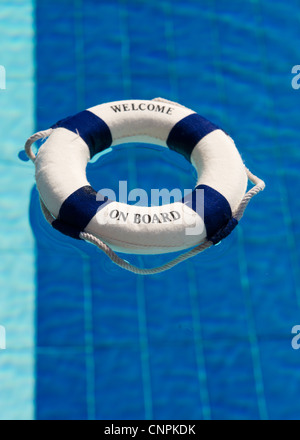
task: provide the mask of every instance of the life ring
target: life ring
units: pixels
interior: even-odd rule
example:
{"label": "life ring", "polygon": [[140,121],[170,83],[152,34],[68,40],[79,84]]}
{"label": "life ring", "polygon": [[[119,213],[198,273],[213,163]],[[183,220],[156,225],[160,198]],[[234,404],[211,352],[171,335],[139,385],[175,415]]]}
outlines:
{"label": "life ring", "polygon": [[[232,138],[216,125],[190,109],[176,103],[159,98],[152,100],[126,100],[101,104],[60,121],[45,132],[41,132],[31,137],[26,144],[26,152],[35,163],[37,188],[44,208],[53,227],[65,234],[77,239],[84,238],[83,234],[97,238],[110,247],[113,251],[138,254],[160,254],[188,249],[208,241],[214,245],[231,232],[239,220],[235,215],[245,197],[249,174]],[[188,195],[174,203],[157,206],[139,206],[122,203],[99,196],[87,181],[86,172],[87,163],[96,154],[115,145],[130,142],[154,143],[178,152],[191,162],[196,169],[198,177],[194,190]],[[33,142],[43,136],[48,136],[35,157],[31,149]],[[258,190],[264,189],[264,183],[259,179],[255,183]]]}

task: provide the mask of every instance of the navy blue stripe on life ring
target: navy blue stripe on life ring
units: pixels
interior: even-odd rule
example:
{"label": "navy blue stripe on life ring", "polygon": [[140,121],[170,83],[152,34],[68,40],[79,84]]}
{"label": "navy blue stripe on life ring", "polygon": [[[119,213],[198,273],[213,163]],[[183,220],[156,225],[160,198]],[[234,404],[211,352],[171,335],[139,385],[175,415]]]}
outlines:
{"label": "navy blue stripe on life ring", "polygon": [[173,150],[181,154],[189,161],[192,152],[194,148],[201,139],[208,134],[215,130],[220,128],[195,112],[179,121],[172,129],[169,134],[168,138],[166,142],[168,147]]}
{"label": "navy blue stripe on life ring", "polygon": [[65,200],[60,209],[58,217],[52,224],[53,227],[66,235],[79,239],[79,235],[85,228],[101,207],[103,205],[112,202],[106,197],[101,200],[97,200],[97,193],[92,187],[87,185],[78,189],[78,190],[74,192]]}
{"label": "navy blue stripe on life ring", "polygon": [[[202,216],[202,212],[204,215],[204,222],[207,234],[207,239],[211,241],[215,244],[226,236],[220,232],[226,229],[227,236],[236,225],[238,221],[232,221],[232,212],[229,203],[225,197],[217,191],[209,186],[202,184],[196,187],[191,193],[182,199],[182,203],[183,203],[195,211],[198,215]],[[196,191],[201,189],[203,190],[203,196],[200,198]],[[226,228],[230,221],[230,228]]]}
{"label": "navy blue stripe on life ring", "polygon": [[85,110],[73,116],[68,117],[56,123],[50,128],[58,128],[60,127],[65,128],[75,133],[78,133],[88,146],[90,151],[91,158],[96,154],[110,147],[112,143],[112,137],[111,132],[108,126],[101,118],[97,116],[93,113],[87,110]]}

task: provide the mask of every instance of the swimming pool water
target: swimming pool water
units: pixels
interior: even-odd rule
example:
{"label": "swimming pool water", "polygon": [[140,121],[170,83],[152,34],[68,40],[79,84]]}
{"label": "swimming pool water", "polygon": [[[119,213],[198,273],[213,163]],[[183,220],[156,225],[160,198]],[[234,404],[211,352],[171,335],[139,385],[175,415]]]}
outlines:
{"label": "swimming pool water", "polygon": [[[11,83],[0,95],[1,102],[14,107],[9,111],[1,110],[3,136],[6,140],[0,163],[3,213],[1,232],[1,300],[0,323],[7,326],[8,348],[0,353],[0,377],[5,379],[0,398],[1,418],[72,419],[299,419],[300,353],[291,346],[291,328],[300,323],[298,196],[300,155],[298,150],[299,92],[291,87],[293,65],[299,64],[299,1],[271,2],[259,0],[249,2],[200,0],[150,2],[138,0],[101,1],[91,0],[39,0],[21,8],[17,1],[7,3],[1,13],[4,20],[19,11],[19,19],[7,23],[2,32],[9,43],[1,52],[0,64],[12,65]],[[219,246],[165,273],[149,277],[134,276],[114,265],[94,247],[68,239],[48,227],[40,212],[32,163],[21,163],[17,157],[18,148],[33,131],[47,128],[60,119],[102,102],[133,98],[151,99],[158,96],[180,102],[217,123],[233,136],[247,166],[267,183],[266,190],[251,202],[238,228]],[[189,163],[175,154],[135,145],[128,149],[120,147],[88,166],[88,177],[96,188],[118,188],[118,180],[128,180],[128,188],[191,188],[195,181]],[[166,256],[131,256],[124,258],[144,267],[157,265],[167,260]],[[24,55],[17,60],[10,55],[11,47]],[[25,398],[20,390],[25,383]]]}

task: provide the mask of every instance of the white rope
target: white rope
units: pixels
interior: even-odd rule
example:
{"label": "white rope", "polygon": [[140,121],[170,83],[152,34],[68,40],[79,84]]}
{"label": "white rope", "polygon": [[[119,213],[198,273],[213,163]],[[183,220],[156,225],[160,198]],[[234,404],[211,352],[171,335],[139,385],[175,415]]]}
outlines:
{"label": "white rope", "polygon": [[170,269],[176,265],[194,256],[208,248],[213,244],[207,240],[198,246],[168,262],[160,266],[152,268],[141,268],[131,264],[126,261],[118,256],[109,246],[104,243],[98,238],[91,234],[85,232],[81,232],[79,237],[88,242],[97,246],[101,250],[110,258],[112,262],[125,269],[136,274],[143,275],[148,275],[157,274],[165,271]]}
{"label": "white rope", "polygon": [[36,158],[36,156],[33,152],[32,150],[32,146],[36,141],[40,139],[44,139],[49,136],[52,133],[53,129],[52,128],[42,131],[40,131],[34,134],[26,141],[25,146],[25,151],[28,157],[34,162]]}
{"label": "white rope", "polygon": [[[121,258],[107,245],[94,235],[84,232],[80,232],[80,238],[97,246],[101,250],[117,265],[133,273],[141,275],[150,275],[160,273],[170,269],[176,265],[192,257],[193,257],[207,249],[213,245],[212,241],[207,240],[187,252],[182,254],[174,259],[160,266],[152,268],[140,268],[127,262]],[[246,168],[246,172],[249,179],[255,186],[248,191],[243,198],[238,207],[233,213],[232,217],[239,221],[242,217],[245,210],[252,197],[253,197],[265,188],[265,183]]]}
{"label": "white rope", "polygon": [[183,105],[178,103],[164,98],[158,97],[151,100],[155,101],[162,102],[172,105],[176,105],[174,106],[180,107],[185,109],[190,110],[190,109]]}
{"label": "white rope", "polygon": [[265,190],[265,185],[264,181],[258,178],[258,177],[251,173],[249,169],[245,168],[248,178],[255,186],[250,189],[245,195],[240,203],[238,207],[233,214],[234,218],[239,221],[242,217],[246,208],[252,197],[253,197],[261,191]]}
{"label": "white rope", "polygon": [[[141,268],[129,263],[120,257],[106,244],[99,238],[88,232],[80,232],[79,237],[87,242],[95,245],[102,251],[116,264],[120,267],[128,271],[141,275],[148,275],[157,274],[168,270],[172,268],[176,265],[202,252],[212,246],[214,242],[207,240],[190,250],[180,255],[174,259],[160,266],[152,268]],[[241,219],[248,204],[253,197],[265,188],[265,183],[246,168],[245,167],[248,178],[254,185],[245,195],[236,210],[232,213],[232,217],[238,221]],[[25,145],[25,150],[28,157],[34,162],[36,158],[35,154],[32,151],[32,146],[34,142],[39,139],[49,137],[53,130],[54,129],[50,129],[36,133],[28,139]],[[43,202],[41,198],[40,199],[41,208],[47,222],[51,225],[55,219]],[[156,100],[160,100],[166,102],[170,102],[161,98],[156,98]]]}

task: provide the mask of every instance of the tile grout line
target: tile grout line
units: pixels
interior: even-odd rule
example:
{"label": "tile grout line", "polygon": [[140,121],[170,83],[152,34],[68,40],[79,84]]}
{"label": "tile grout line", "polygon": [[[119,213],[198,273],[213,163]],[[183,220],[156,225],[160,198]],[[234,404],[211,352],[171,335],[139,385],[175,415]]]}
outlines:
{"label": "tile grout line", "polygon": [[260,355],[259,344],[257,336],[254,313],[251,298],[251,294],[250,283],[248,273],[248,267],[245,254],[243,233],[243,229],[239,226],[238,231],[238,248],[239,256],[238,261],[240,273],[240,279],[242,288],[244,293],[247,315],[248,330],[253,366],[255,385],[258,402],[258,407],[261,420],[268,420],[268,414],[265,396],[263,378]]}
{"label": "tile grout line", "polygon": [[[136,288],[138,316],[139,339],[141,362],[142,378],[143,388],[145,419],[148,420],[152,420],[153,416],[153,405],[152,398],[151,377],[149,359],[148,332],[147,326],[145,292],[144,286],[145,279],[141,276],[137,276]],[[128,26],[128,14],[124,0],[119,0],[121,41],[122,41],[121,51],[123,71],[123,93],[126,98],[132,97],[132,86],[130,64],[130,40]],[[129,174],[133,183],[133,187],[137,188],[137,177],[136,156],[133,148],[129,150],[128,158]],[[138,256],[139,265],[143,265],[142,257]]]}
{"label": "tile grout line", "polygon": [[[144,277],[138,274],[137,279],[137,295],[138,315],[139,335],[139,339],[141,351],[141,357],[142,373],[144,396],[145,418],[147,420],[153,420],[153,408],[152,393],[151,378],[150,365],[149,346],[148,341],[147,318],[146,309],[145,292]],[[139,255],[138,260],[142,268],[142,259]]]}
{"label": "tile grout line", "polygon": [[92,300],[91,275],[91,267],[90,258],[81,252],[83,264],[83,284],[84,288],[83,292],[84,300],[84,307],[85,349],[86,377],[86,394],[87,412],[88,420],[96,420],[96,405],[95,382],[95,367],[94,348],[93,325]]}
{"label": "tile grout line", "polygon": [[[286,235],[288,248],[290,249],[291,261],[291,272],[292,270],[296,299],[298,307],[300,307],[300,292],[299,283],[297,283],[297,274],[299,271],[299,260],[298,262],[296,239],[292,226],[293,222],[288,201],[288,193],[284,179],[284,175],[280,169],[277,173],[277,178],[280,183],[279,187],[280,195],[280,202],[284,223],[286,227],[287,233]],[[281,155],[282,157],[277,135],[277,127],[278,127],[273,96],[268,82],[265,83],[266,90],[270,100],[269,116],[272,122],[273,129],[272,132],[272,137],[275,147],[275,156],[278,162],[282,164]],[[258,22],[258,29],[261,29],[260,34],[256,31],[258,40],[263,41],[260,45],[262,52],[261,60],[262,58],[263,69],[265,74],[270,71],[268,68],[267,54],[264,28],[263,27],[263,17],[262,8],[260,0],[257,0],[256,15],[254,16],[259,17]]]}
{"label": "tile grout line", "polygon": [[191,310],[193,331],[194,347],[197,369],[197,376],[199,384],[199,393],[201,405],[202,416],[203,420],[212,420],[212,414],[209,394],[207,373],[204,349],[204,341],[202,337],[203,332],[202,331],[201,318],[197,301],[198,292],[195,269],[195,262],[192,260],[184,263],[186,266],[186,270],[188,274],[188,289],[190,300],[190,306]]}
{"label": "tile grout line", "polygon": [[74,0],[74,19],[75,45],[76,67],[76,90],[77,110],[81,111],[85,109],[85,80],[84,47],[84,40],[83,17],[83,0]]}
{"label": "tile grout line", "polygon": [[201,319],[199,309],[199,305],[197,302],[198,291],[197,286],[195,272],[195,267],[193,262],[186,263],[189,276],[189,294],[191,302],[191,306],[193,325],[193,333],[194,337],[195,349],[197,368],[198,369],[197,374],[199,382],[199,389],[202,406],[202,410],[203,420],[212,420],[212,415],[209,395],[208,384],[208,380],[207,375],[205,358],[203,341],[202,336],[202,332]]}
{"label": "tile grout line", "polygon": [[179,97],[178,84],[178,77],[176,71],[174,67],[176,59],[176,51],[174,41],[174,26],[172,18],[172,14],[173,8],[169,1],[164,1],[162,4],[165,13],[168,18],[165,22],[165,32],[166,46],[168,57],[169,76],[170,80],[171,92],[171,100],[177,101]]}
{"label": "tile grout line", "polygon": [[119,14],[120,26],[121,48],[121,55],[123,72],[123,88],[124,98],[128,99],[132,97],[131,95],[132,91],[131,71],[130,66],[130,40],[128,26],[128,13],[126,7],[125,0],[119,0]]}
{"label": "tile grout line", "polygon": [[[238,231],[238,252],[242,254],[242,258],[238,258],[238,262],[240,270],[240,282],[244,293],[248,322],[248,334],[251,350],[251,354],[253,366],[255,385],[259,414],[262,419],[268,419],[264,391],[262,371],[260,359],[259,346],[257,338],[250,294],[250,284],[247,271],[247,264],[245,252],[245,244],[240,224]],[[215,78],[220,89],[220,94],[224,110],[225,108],[226,95],[224,89],[224,78],[218,79],[219,75]],[[214,37],[217,56],[221,58],[220,39],[217,26],[214,26]],[[224,123],[229,130],[230,124],[227,112],[224,117],[223,115]],[[215,0],[213,1],[214,17],[217,17]],[[215,19],[213,24],[216,24],[217,19]]]}
{"label": "tile grout line", "polygon": [[[204,420],[211,420],[211,411],[207,379],[204,350],[202,340],[202,333],[201,322],[196,299],[197,297],[197,292],[194,263],[189,261],[186,265],[187,271],[189,275],[189,292],[191,303],[191,309],[193,324],[194,345],[197,368],[197,375],[199,383],[199,389],[201,404],[202,416]],[[165,35],[169,60],[169,72],[170,78],[172,99],[178,103],[180,99],[179,96],[178,79],[174,68],[174,64],[176,57],[176,51],[174,41],[174,26],[171,18],[172,10],[171,4],[168,2],[164,2],[163,5],[166,15],[168,15],[168,21],[166,22]]]}
{"label": "tile grout line", "polygon": [[[88,420],[96,420],[96,405],[95,382],[95,369],[94,348],[93,325],[92,302],[91,273],[90,257],[81,252],[83,266],[83,290],[84,304],[85,352],[86,376],[86,394],[87,416]],[[74,0],[74,19],[75,45],[76,67],[76,92],[77,110],[82,111],[85,107],[85,80],[84,57],[84,41],[83,18],[83,4],[82,0]]]}

